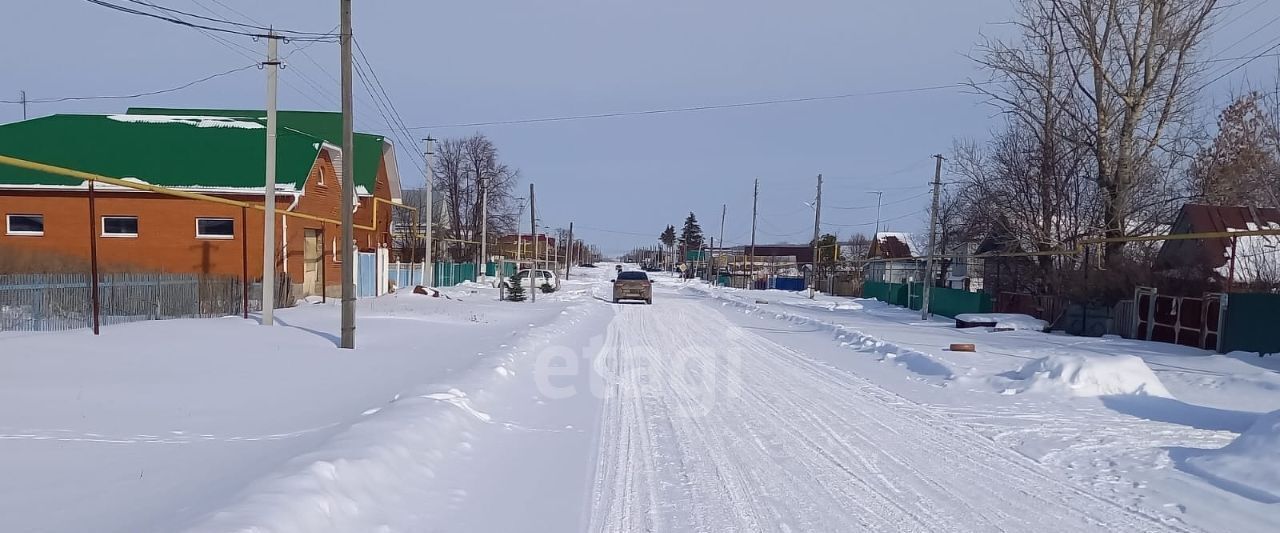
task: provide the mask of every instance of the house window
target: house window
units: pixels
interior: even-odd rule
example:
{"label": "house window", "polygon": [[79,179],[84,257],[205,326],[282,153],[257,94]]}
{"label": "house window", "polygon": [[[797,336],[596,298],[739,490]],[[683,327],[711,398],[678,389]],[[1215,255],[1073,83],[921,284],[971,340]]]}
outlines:
{"label": "house window", "polygon": [[332,248],[334,253],[332,255],[332,263],[342,263],[342,254],[338,247],[336,238],[334,238],[332,242]]}
{"label": "house window", "polygon": [[102,237],[138,237],[138,217],[134,216],[102,216]]}
{"label": "house window", "polygon": [[322,186],[326,186],[326,170],[324,165],[318,165],[318,185]]}
{"label": "house window", "polygon": [[234,238],[235,232],[235,228],[234,220],[229,218],[196,218],[196,237],[204,239],[230,239]]}
{"label": "house window", "polygon": [[8,235],[29,236],[42,236],[44,233],[44,219],[43,215],[20,214],[11,214],[7,216],[7,228],[6,232]]}

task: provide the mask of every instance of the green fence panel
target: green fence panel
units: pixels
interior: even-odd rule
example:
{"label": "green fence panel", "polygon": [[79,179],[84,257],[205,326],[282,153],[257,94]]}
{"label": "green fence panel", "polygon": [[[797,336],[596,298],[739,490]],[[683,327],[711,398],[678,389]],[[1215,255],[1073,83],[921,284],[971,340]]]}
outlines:
{"label": "green fence panel", "polygon": [[1266,354],[1280,354],[1280,328],[1276,327],[1277,322],[1276,317],[1280,312],[1280,295],[1259,293],[1232,293],[1227,296],[1226,318],[1223,325],[1222,352],[1242,351]]}
{"label": "green fence panel", "polygon": [[467,281],[476,281],[477,265],[473,263],[449,263],[439,262],[434,265],[434,284],[438,287],[449,287],[457,285]]}
{"label": "green fence panel", "polygon": [[[988,313],[992,311],[993,305],[990,296],[983,293],[974,293],[956,289],[935,288],[931,290],[931,301],[930,308],[932,313],[953,318],[958,314],[971,313]],[[920,310],[923,299],[923,291],[924,287],[922,283],[894,284],[875,282],[865,282],[863,290],[864,297],[876,299],[896,306],[907,307],[914,310]]]}
{"label": "green fence panel", "polygon": [[984,293],[978,293],[946,288],[931,288],[930,307],[931,313],[952,318],[960,314],[971,313],[992,313],[993,306],[990,296]]}

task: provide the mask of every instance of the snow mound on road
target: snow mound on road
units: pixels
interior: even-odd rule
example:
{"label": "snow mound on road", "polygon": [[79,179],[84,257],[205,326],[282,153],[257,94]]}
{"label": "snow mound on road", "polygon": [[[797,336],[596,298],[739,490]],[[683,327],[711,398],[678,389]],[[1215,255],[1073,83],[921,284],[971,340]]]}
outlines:
{"label": "snow mound on road", "polygon": [[1280,503],[1280,410],[1259,417],[1252,427],[1224,448],[1186,459],[1186,467],[1194,473],[1229,486],[1231,490],[1256,500],[1271,503]]}
{"label": "snow mound on road", "polygon": [[1049,326],[1048,322],[1023,314],[991,313],[970,313],[958,315],[954,318],[958,321],[970,322],[995,323],[996,329],[1023,330],[1043,331]]}
{"label": "snow mound on road", "polygon": [[1043,391],[1066,390],[1075,396],[1089,397],[1119,395],[1143,395],[1172,398],[1170,393],[1141,358],[1130,355],[1087,355],[1075,354],[1069,355],[1055,354],[1026,364],[1017,373],[1027,390]]}

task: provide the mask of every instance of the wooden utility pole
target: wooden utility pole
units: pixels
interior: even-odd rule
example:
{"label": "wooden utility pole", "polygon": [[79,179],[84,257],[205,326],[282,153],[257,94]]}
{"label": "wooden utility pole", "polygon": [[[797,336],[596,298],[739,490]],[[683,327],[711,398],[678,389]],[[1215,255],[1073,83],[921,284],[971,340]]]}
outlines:
{"label": "wooden utility pole", "polygon": [[819,258],[820,254],[819,242],[820,236],[820,222],[822,195],[822,186],[823,178],[820,173],[817,178],[817,190],[815,208],[815,221],[813,243],[813,253],[810,285],[809,290],[809,299],[815,299],[815,287],[817,282]]}
{"label": "wooden utility pole", "polygon": [[[533,260],[528,283],[532,286],[538,270],[537,249],[537,231],[535,205],[535,197],[534,184],[530,183],[529,204],[531,225],[532,247],[532,256]],[[536,302],[536,296],[537,290],[529,290],[530,302]]]}
{"label": "wooden utility pole", "polygon": [[96,210],[95,180],[88,180],[88,200],[90,247],[90,273],[92,325],[93,332],[95,336],[100,334],[100,297],[98,263],[97,244],[98,234]]}
{"label": "wooden utility pole", "polygon": [[27,106],[28,101],[27,98],[27,94],[25,90],[20,90],[20,101],[22,106],[23,118],[24,121],[28,119]]}
{"label": "wooden utility pole", "polygon": [[933,268],[937,252],[935,248],[936,244],[936,230],[938,223],[938,215],[942,165],[945,157],[939,154],[934,156],[936,160],[935,178],[933,182],[933,194],[931,212],[931,222],[929,230],[929,253],[926,264],[926,272],[924,278],[924,287],[922,297],[922,320],[928,320],[930,313],[930,304],[931,288],[934,282]]}
{"label": "wooden utility pole", "polygon": [[278,70],[280,63],[278,56],[278,40],[272,30],[267,36],[267,61],[263,63],[267,73],[267,108],[265,180],[264,189],[263,260],[261,301],[262,305],[261,324],[265,326],[273,325],[276,268],[275,237],[275,206],[277,135],[277,100]]}
{"label": "wooden utility pole", "polygon": [[341,269],[341,329],[340,348],[355,349],[355,288],[354,284],[355,264],[353,221],[353,209],[355,202],[355,190],[354,185],[356,161],[354,153],[352,71],[352,43],[351,0],[340,0],[340,50],[342,129],[342,161],[340,174],[341,188],[341,237],[340,241],[342,262]]}
{"label": "wooden utility pole", "polygon": [[570,272],[572,261],[573,231],[573,222],[571,221],[569,226],[568,237],[565,248],[565,278],[566,280],[570,278]]}
{"label": "wooden utility pole", "polygon": [[[424,140],[425,148],[424,156],[426,167],[425,171],[426,187],[426,195],[425,208],[426,218],[425,257],[424,270],[422,278],[423,284],[429,287],[434,287],[434,266],[433,249],[434,211],[432,158],[433,152],[432,143],[436,140],[429,136]],[[419,225],[421,223],[423,207],[419,206]]]}
{"label": "wooden utility pole", "polygon": [[[722,215],[718,242],[723,249],[724,246],[724,229],[727,210],[727,204],[722,204]],[[712,258],[713,258],[712,266],[715,266],[714,258],[716,254],[714,243],[711,249]]]}
{"label": "wooden utility pole", "polygon": [[750,281],[754,282],[755,266],[755,254],[758,205],[758,188],[759,180],[758,177],[755,181],[753,196],[752,224],[749,260],[749,273]]}

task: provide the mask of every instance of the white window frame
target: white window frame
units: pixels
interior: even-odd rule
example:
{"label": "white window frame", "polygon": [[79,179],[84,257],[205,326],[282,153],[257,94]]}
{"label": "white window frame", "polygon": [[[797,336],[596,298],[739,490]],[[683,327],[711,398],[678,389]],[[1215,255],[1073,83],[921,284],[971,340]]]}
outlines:
{"label": "white window frame", "polygon": [[[197,217],[195,220],[195,235],[197,239],[218,240],[231,240],[235,239],[235,219],[230,217]],[[232,223],[232,235],[200,234],[200,221],[211,220],[228,221]]]}
{"label": "white window frame", "polygon": [[[100,236],[106,238],[137,238],[139,235],[140,227],[138,221],[139,217],[134,215],[104,215],[100,217]],[[131,233],[108,233],[106,230],[106,223],[107,219],[132,219],[135,223],[135,227],[139,227],[138,231]]]}
{"label": "white window frame", "polygon": [[43,229],[42,230],[38,232],[30,231],[14,231],[12,228],[12,217],[35,217],[39,218],[43,228],[45,223],[45,217],[43,214],[25,213],[13,213],[11,214],[6,214],[6,235],[15,236],[44,236],[45,233]]}

